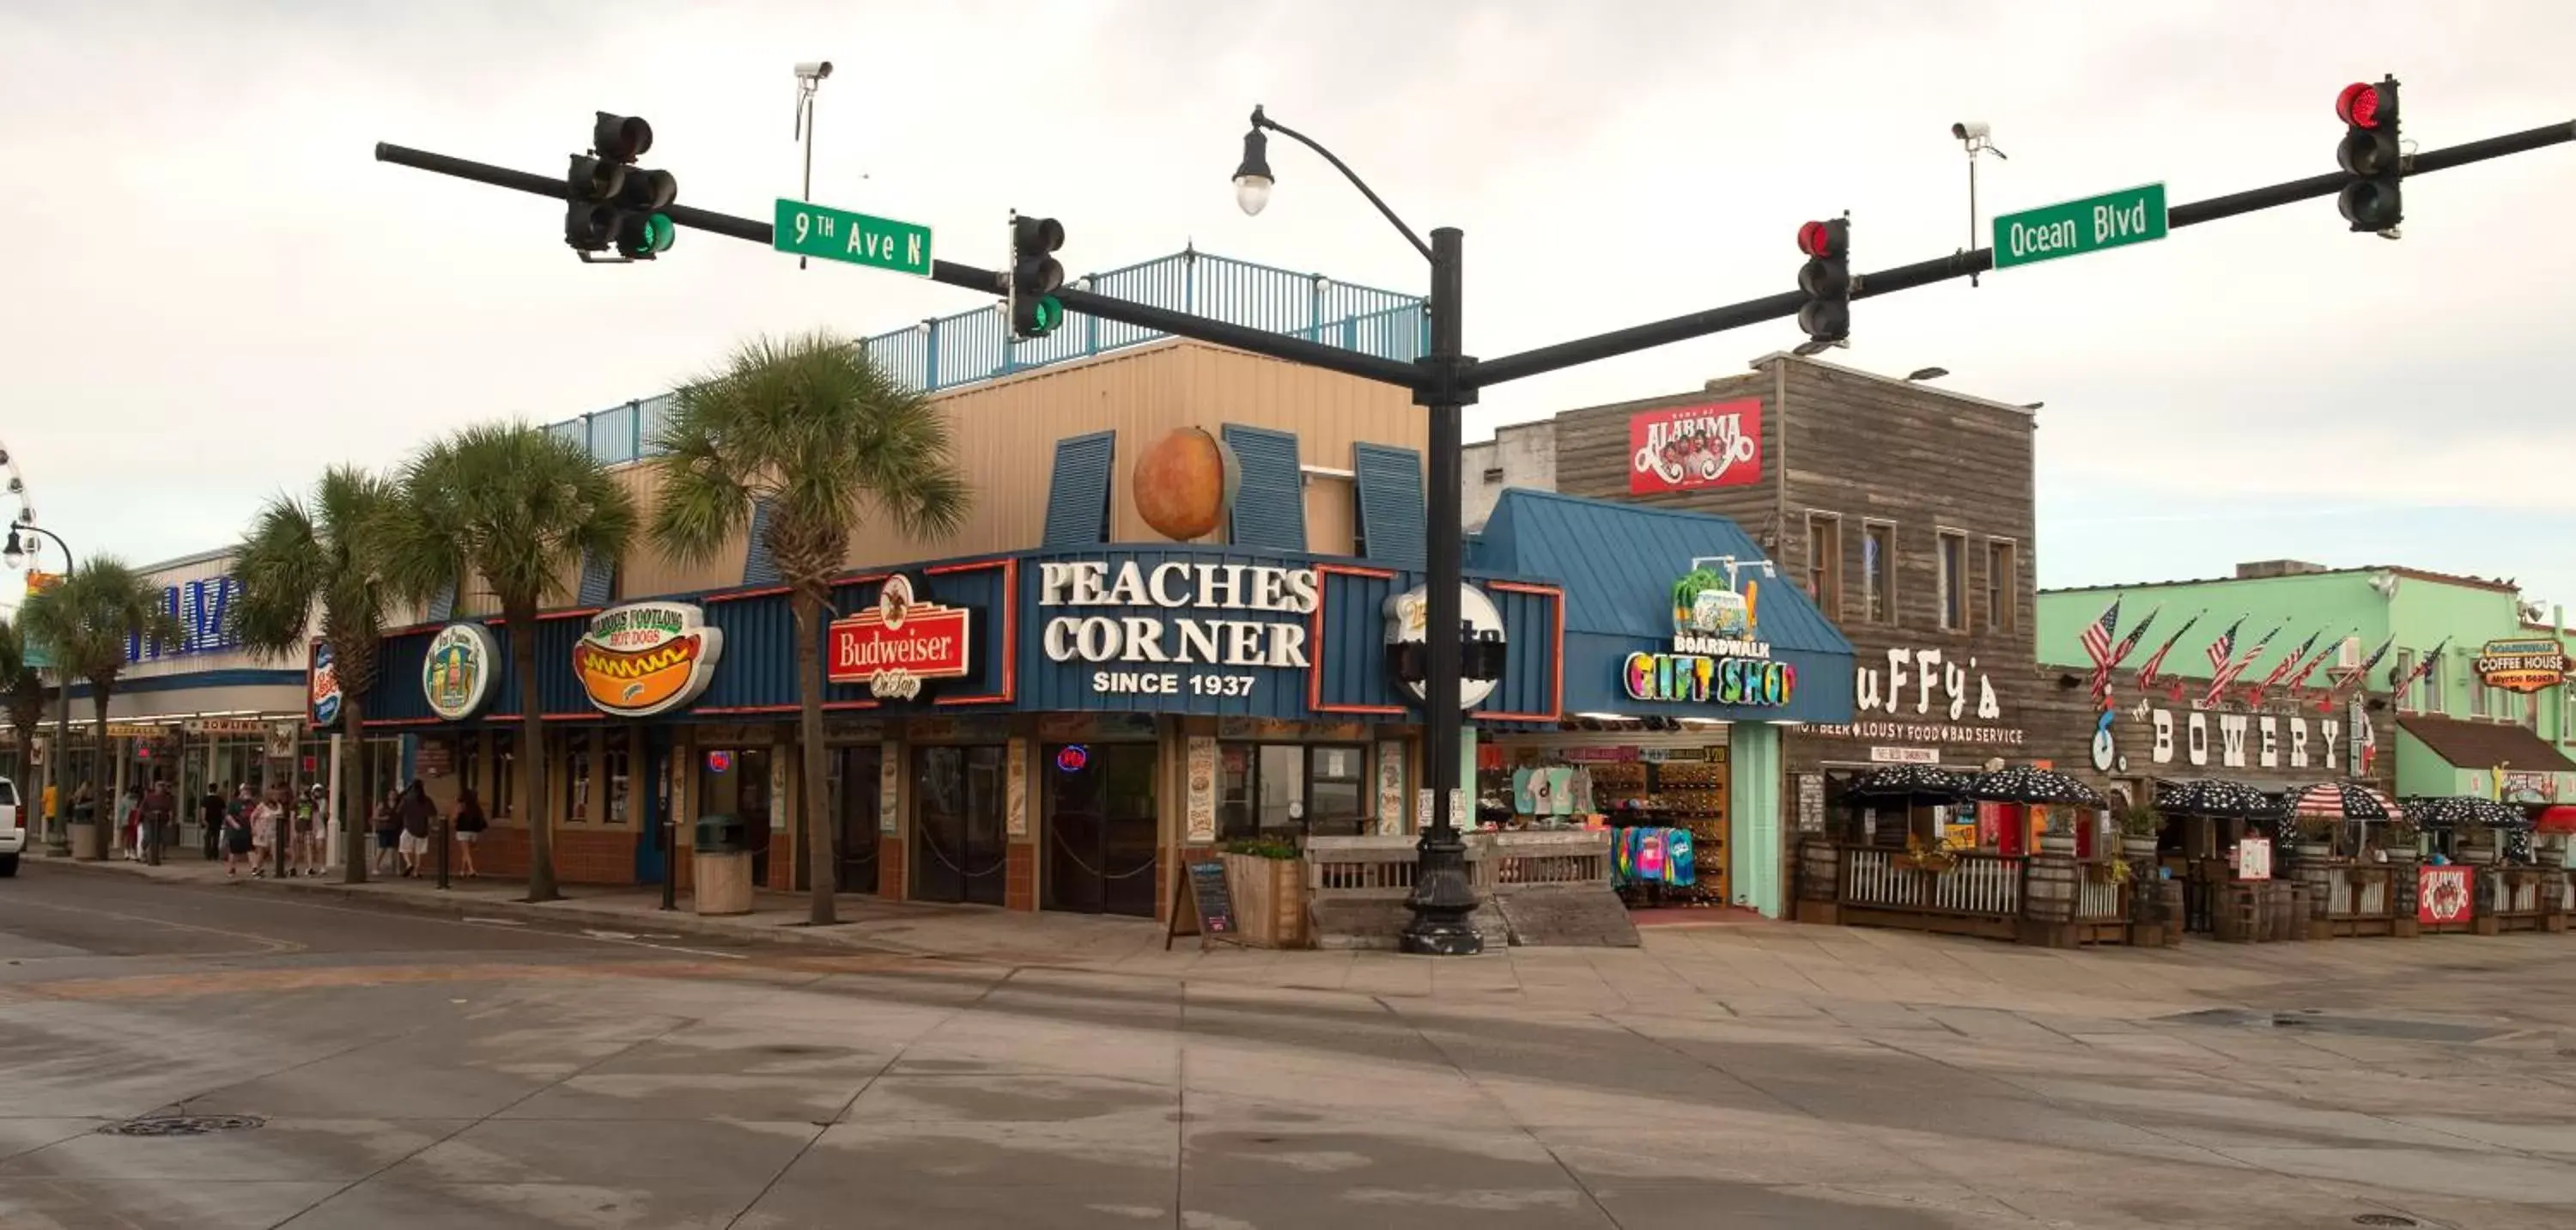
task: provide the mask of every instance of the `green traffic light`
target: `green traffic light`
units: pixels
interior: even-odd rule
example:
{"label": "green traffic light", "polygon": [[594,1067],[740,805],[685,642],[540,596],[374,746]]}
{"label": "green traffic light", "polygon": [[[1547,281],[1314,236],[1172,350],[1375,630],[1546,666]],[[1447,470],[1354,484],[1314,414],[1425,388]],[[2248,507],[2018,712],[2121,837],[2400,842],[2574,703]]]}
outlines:
{"label": "green traffic light", "polygon": [[1064,310],[1060,301],[1052,296],[1042,296],[1035,301],[1033,315],[1034,333],[1041,335],[1052,332],[1062,323]]}
{"label": "green traffic light", "polygon": [[645,245],[648,251],[658,253],[670,249],[676,235],[676,226],[666,214],[654,213],[647,220],[645,231]]}

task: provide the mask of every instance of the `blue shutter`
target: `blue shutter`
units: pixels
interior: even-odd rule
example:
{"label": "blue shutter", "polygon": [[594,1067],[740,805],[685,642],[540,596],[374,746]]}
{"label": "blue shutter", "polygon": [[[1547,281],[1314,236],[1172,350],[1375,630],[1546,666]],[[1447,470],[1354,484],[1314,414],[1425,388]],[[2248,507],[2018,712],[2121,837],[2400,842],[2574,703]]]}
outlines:
{"label": "blue shutter", "polygon": [[1057,443],[1041,546],[1048,549],[1091,546],[1109,541],[1109,508],[1115,447],[1115,431],[1105,431],[1061,439]]}
{"label": "blue shutter", "polygon": [[772,512],[771,501],[764,499],[755,503],[749,525],[747,553],[741,581],[746,585],[767,585],[779,583],[780,575],[767,540],[767,532]]}
{"label": "blue shutter", "polygon": [[1307,547],[1302,481],[1297,440],[1295,433],[1228,423],[1222,427],[1222,437],[1237,459],[1240,482],[1232,505],[1230,535],[1233,544],[1303,552]]}
{"label": "blue shutter", "polygon": [[451,581],[434,594],[429,600],[425,613],[427,622],[442,623],[452,619],[457,598],[457,584]]}
{"label": "blue shutter", "polygon": [[1417,569],[1425,566],[1427,539],[1424,484],[1420,453],[1412,449],[1357,442],[1354,446],[1354,468],[1362,550],[1366,558],[1398,568]]}
{"label": "blue shutter", "polygon": [[582,606],[601,606],[609,601],[616,562],[613,558],[585,552],[576,602]]}

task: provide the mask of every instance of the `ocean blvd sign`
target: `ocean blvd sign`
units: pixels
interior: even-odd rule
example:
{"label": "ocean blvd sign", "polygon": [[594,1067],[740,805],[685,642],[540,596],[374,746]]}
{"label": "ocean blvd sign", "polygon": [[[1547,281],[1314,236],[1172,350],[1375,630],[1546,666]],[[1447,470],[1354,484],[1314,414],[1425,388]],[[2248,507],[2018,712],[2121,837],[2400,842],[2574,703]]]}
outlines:
{"label": "ocean blvd sign", "polygon": [[2161,239],[2168,235],[2165,186],[2159,183],[1995,217],[1993,224],[1993,261],[1998,269]]}
{"label": "ocean blvd sign", "polygon": [[1042,650],[1052,661],[1105,664],[1090,674],[1089,687],[1094,693],[1132,695],[1250,696],[1266,672],[1307,668],[1307,618],[1317,609],[1319,581],[1313,569],[1248,564],[1127,560],[1044,561],[1039,570],[1039,607],[1070,612],[1048,616],[1041,631]]}

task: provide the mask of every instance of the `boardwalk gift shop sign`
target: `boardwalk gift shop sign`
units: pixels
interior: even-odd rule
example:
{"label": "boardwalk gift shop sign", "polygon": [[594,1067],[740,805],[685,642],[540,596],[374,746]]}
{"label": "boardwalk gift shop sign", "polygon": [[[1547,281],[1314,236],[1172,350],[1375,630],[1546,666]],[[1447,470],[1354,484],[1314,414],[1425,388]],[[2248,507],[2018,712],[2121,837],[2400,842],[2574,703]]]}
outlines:
{"label": "boardwalk gift shop sign", "polygon": [[1629,447],[1632,464],[1629,487],[1632,494],[1649,494],[1712,487],[1750,485],[1759,481],[1761,465],[1761,403],[1757,398],[1657,410],[1632,415],[1629,422]]}

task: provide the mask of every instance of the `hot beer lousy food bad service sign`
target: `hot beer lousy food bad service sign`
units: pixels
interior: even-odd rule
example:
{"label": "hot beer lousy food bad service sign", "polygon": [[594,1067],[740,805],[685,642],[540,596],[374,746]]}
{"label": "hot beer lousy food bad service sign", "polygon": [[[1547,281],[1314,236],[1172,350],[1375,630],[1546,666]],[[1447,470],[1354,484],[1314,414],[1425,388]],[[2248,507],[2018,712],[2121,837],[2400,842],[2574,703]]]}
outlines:
{"label": "hot beer lousy food bad service sign", "polygon": [[604,610],[593,617],[573,653],[573,668],[592,703],[603,712],[622,717],[648,717],[683,707],[700,696],[711,681],[722,648],[722,631],[704,624],[701,609],[687,603],[641,602]]}
{"label": "hot beer lousy food bad service sign", "polygon": [[1759,481],[1762,461],[1760,441],[1761,403],[1758,398],[1662,409],[1635,414],[1629,419],[1630,493],[1649,494],[1709,487],[1749,485]]}

